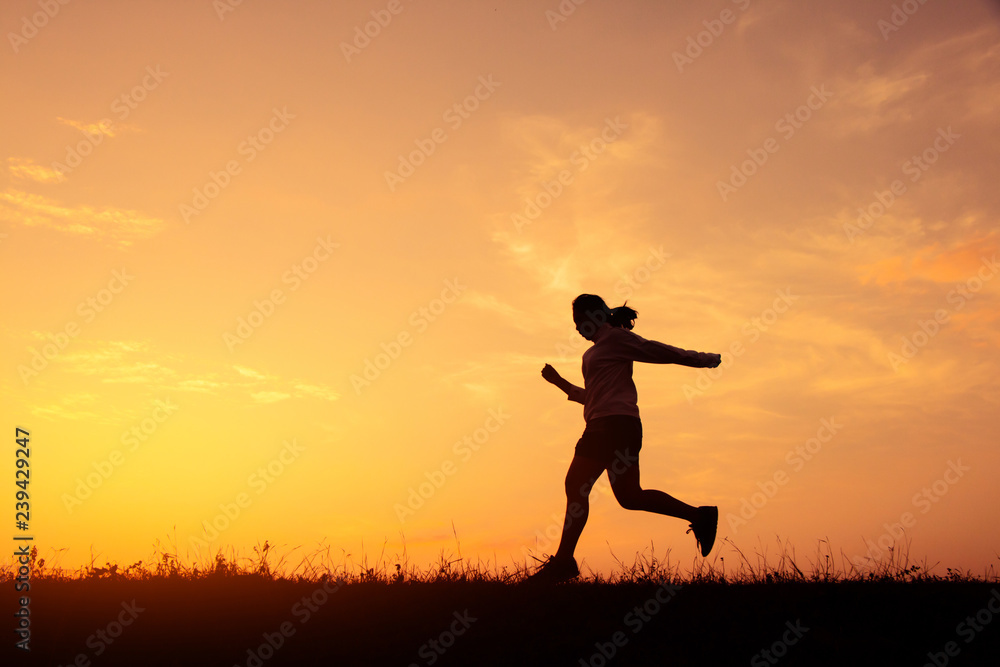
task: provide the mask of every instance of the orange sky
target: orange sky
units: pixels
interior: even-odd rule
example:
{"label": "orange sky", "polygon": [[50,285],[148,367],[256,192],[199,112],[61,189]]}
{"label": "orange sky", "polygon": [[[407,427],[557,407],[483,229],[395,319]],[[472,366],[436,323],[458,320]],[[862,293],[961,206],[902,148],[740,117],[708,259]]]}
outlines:
{"label": "orange sky", "polygon": [[[642,484],[722,511],[720,533],[748,553],[780,536],[806,561],[821,538],[860,563],[869,547],[904,524],[915,558],[980,572],[997,561],[997,537],[998,286],[1000,7],[988,2],[888,2],[587,2],[562,15],[557,2],[172,2],[49,3],[3,2],[0,212],[4,368],[0,388],[6,423],[32,431],[32,529],[41,553],[71,567],[99,558],[130,562],[150,555],[154,540],[174,541],[183,556],[262,542],[377,558],[382,547],[428,565],[459,536],[463,557],[520,563],[528,546],[546,552],[564,507],[563,478],[583,424],[581,408],[539,377],[546,362],[578,385],[584,341],[574,332],[569,303],[583,291],[638,309],[637,334],[680,347],[725,354],[718,371],[637,364],[635,374],[644,426]],[[587,566],[604,573],[649,545],[688,565],[696,548],[682,521],[618,508],[604,477],[592,495],[591,517],[576,555]]]}

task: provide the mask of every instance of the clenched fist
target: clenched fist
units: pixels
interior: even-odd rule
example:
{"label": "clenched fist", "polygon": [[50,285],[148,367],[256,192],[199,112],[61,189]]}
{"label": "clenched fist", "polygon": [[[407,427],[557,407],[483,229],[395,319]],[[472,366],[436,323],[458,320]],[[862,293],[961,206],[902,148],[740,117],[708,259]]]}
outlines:
{"label": "clenched fist", "polygon": [[554,384],[558,381],[561,377],[555,369],[550,364],[545,364],[541,372],[543,378],[547,381]]}

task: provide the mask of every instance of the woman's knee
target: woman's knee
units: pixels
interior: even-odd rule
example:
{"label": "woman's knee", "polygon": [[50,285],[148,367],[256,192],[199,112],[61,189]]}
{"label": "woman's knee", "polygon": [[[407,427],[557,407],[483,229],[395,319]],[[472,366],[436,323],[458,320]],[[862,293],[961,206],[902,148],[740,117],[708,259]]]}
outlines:
{"label": "woman's knee", "polygon": [[564,487],[567,498],[574,500],[581,500],[585,501],[589,498],[590,492],[594,484],[594,480],[588,480],[576,476],[568,475],[565,481]]}
{"label": "woman's knee", "polygon": [[645,500],[641,489],[636,488],[627,490],[615,490],[615,496],[621,507],[628,510],[641,510],[645,508]]}
{"label": "woman's knee", "polygon": [[592,488],[598,478],[603,472],[603,468],[585,459],[574,459],[566,476],[564,486],[567,497],[571,499],[588,498]]}

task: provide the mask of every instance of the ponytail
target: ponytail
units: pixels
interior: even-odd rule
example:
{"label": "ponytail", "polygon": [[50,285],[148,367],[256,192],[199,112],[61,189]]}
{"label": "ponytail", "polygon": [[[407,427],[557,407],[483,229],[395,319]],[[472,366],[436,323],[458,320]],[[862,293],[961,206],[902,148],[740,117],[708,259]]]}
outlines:
{"label": "ponytail", "polygon": [[616,327],[632,330],[638,312],[624,304],[613,309],[609,308],[600,296],[587,294],[581,294],[573,302],[574,317],[581,316],[588,318],[597,325],[606,322]]}
{"label": "ponytail", "polygon": [[631,331],[634,327],[634,322],[638,315],[637,311],[627,306],[627,301],[621,306],[611,309],[611,315],[609,321],[613,326],[624,328]]}

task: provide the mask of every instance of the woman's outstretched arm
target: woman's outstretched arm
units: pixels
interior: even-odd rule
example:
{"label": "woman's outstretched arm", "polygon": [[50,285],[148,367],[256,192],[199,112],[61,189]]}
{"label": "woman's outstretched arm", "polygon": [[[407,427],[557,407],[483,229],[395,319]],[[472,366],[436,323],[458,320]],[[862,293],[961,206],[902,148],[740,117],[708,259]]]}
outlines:
{"label": "woman's outstretched arm", "polygon": [[632,360],[649,363],[670,363],[698,368],[716,368],[721,362],[721,355],[714,353],[708,353],[682,349],[656,341],[646,339],[630,331],[620,330],[618,342],[624,354]]}
{"label": "woman's outstretched arm", "polygon": [[542,378],[558,387],[566,393],[569,400],[584,404],[585,390],[569,382],[560,376],[556,370],[551,365],[547,364],[542,368]]}

